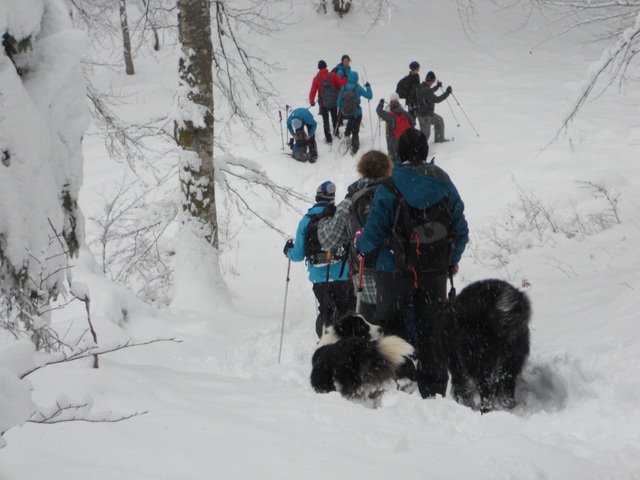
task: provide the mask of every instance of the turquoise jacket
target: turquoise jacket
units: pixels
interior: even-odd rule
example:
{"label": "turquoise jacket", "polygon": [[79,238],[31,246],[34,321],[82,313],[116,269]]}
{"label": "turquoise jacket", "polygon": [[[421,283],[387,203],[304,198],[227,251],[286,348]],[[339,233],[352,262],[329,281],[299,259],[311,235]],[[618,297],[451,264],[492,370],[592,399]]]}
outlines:
{"label": "turquoise jacket", "polygon": [[[319,202],[308,210],[307,214],[299,222],[294,243],[294,247],[287,252],[288,258],[295,262],[299,262],[305,260],[305,254],[304,249],[306,233],[310,220],[310,216],[320,214],[329,202]],[[329,276],[329,281],[349,281],[349,265],[345,262],[339,261],[330,265]],[[307,268],[309,276],[309,280],[314,283],[322,283],[327,281],[327,265],[314,265],[307,261]]]}
{"label": "turquoise jacket", "polygon": [[292,126],[292,121],[294,118],[298,118],[302,120],[304,125],[308,127],[309,131],[309,136],[311,137],[315,136],[316,126],[317,128],[317,123],[310,112],[305,108],[298,108],[293,110],[287,119],[286,125],[291,136],[295,136],[295,132]]}
{"label": "turquoise jacket", "polygon": [[[464,215],[464,205],[454,184],[443,170],[431,163],[395,164],[392,173],[392,177],[396,186],[411,207],[424,209],[434,205],[444,198],[451,212],[457,232],[452,255],[451,265],[457,264],[460,260],[469,238],[468,225]],[[383,183],[376,190],[372,203],[372,207],[362,234],[357,245],[359,251],[367,253],[382,245],[376,266],[379,271],[390,272],[395,271],[394,259],[390,247],[396,207],[396,198],[393,193],[387,189]]]}
{"label": "turquoise jacket", "polygon": [[[342,112],[342,100],[345,90],[355,90],[358,103],[360,105],[361,97],[371,100],[373,96],[372,91],[370,86],[366,87],[367,88],[358,85],[358,81],[359,77],[357,72],[350,72],[348,79],[348,83],[341,88],[337,103],[339,111]],[[361,106],[359,106],[356,112],[355,116],[362,116],[362,110]]]}

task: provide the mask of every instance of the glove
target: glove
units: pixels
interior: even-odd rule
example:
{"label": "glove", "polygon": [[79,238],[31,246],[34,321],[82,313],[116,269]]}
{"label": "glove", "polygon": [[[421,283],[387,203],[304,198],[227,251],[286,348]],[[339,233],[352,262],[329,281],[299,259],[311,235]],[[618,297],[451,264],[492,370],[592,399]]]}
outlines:
{"label": "glove", "polygon": [[442,87],[442,82],[438,81],[436,85],[437,90],[438,89]]}
{"label": "glove", "polygon": [[360,229],[355,232],[354,237],[353,244],[356,249],[357,250],[359,238],[362,236],[364,230]]}
{"label": "glove", "polygon": [[451,94],[452,92],[452,87],[450,86],[448,86],[446,90],[446,93]]}
{"label": "glove", "polygon": [[380,99],[379,103],[380,105],[384,105],[385,100],[384,99]]}
{"label": "glove", "polygon": [[311,106],[315,106],[315,102],[313,100],[310,104]]}
{"label": "glove", "polygon": [[366,82],[364,86],[366,88],[370,88],[370,83],[368,82]]}
{"label": "glove", "polygon": [[284,255],[288,258],[288,253],[290,249],[294,248],[294,240],[290,238],[287,241],[285,244],[283,251]]}
{"label": "glove", "polygon": [[292,138],[290,138],[288,145],[290,149],[293,149],[294,143],[294,139]]}
{"label": "glove", "polygon": [[450,265],[448,268],[448,272],[450,276],[453,276],[457,274],[459,270],[459,265],[457,264],[453,265]]}

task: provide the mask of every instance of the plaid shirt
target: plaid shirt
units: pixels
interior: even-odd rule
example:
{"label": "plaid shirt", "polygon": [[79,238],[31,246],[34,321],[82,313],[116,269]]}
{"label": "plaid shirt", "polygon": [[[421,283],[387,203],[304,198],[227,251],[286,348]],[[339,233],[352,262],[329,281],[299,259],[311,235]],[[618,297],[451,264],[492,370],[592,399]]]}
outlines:
{"label": "plaid shirt", "polygon": [[[342,245],[347,244],[353,249],[353,239],[349,237],[347,226],[348,219],[351,209],[352,203],[351,198],[346,198],[337,205],[334,216],[321,219],[318,226],[318,238],[323,248],[329,250],[334,251]],[[361,301],[370,304],[376,304],[376,269],[366,269],[363,273],[362,280],[363,291],[362,292]],[[353,193],[372,184],[378,183],[380,179],[373,179],[365,178],[357,181],[349,187],[349,191]],[[358,290],[359,274],[359,265],[355,265],[350,262],[352,277],[356,291]]]}

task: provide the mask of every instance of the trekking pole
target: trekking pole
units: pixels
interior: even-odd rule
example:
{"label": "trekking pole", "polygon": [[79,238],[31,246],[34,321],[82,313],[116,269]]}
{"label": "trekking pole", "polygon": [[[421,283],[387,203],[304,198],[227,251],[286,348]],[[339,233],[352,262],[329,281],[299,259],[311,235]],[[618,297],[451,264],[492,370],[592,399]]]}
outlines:
{"label": "trekking pole", "polygon": [[279,112],[280,128],[281,132],[282,150],[284,150],[284,139],[282,123],[282,114],[280,109]]}
{"label": "trekking pole", "polygon": [[[292,108],[288,105],[285,105],[285,114],[288,120],[289,116],[289,110]],[[286,132],[286,137],[287,145],[289,142],[289,131],[287,127]]]}
{"label": "trekking pole", "polygon": [[480,136],[478,132],[475,128],[471,121],[462,107],[454,94],[451,91],[451,96],[453,97],[456,102],[458,106],[461,110],[467,120],[472,127],[474,131],[478,137]]}
{"label": "trekking pole", "polygon": [[285,318],[287,301],[288,291],[290,279],[290,275],[291,259],[289,259],[288,262],[286,281],[285,295],[284,300],[284,304],[282,322],[280,342],[278,360],[278,364],[280,364],[283,341],[284,328],[285,322]]}
{"label": "trekking pole", "polygon": [[324,306],[322,314],[323,328],[323,332],[327,324],[326,320],[328,307],[328,294],[329,288],[328,288],[330,276],[331,258],[331,251],[327,251],[327,268],[325,288],[324,295]]}
{"label": "trekking pole", "polygon": [[[373,127],[371,109],[371,101],[372,100],[368,99],[368,106],[370,123],[371,137],[373,140],[374,136]],[[368,83],[368,76],[366,72],[366,69],[363,65],[363,69],[366,79],[367,77],[366,83]]]}
{"label": "trekking pole", "polygon": [[363,255],[359,255],[359,270],[358,279],[357,294],[356,313],[360,313],[361,305],[361,300],[363,289],[363,279],[364,261],[365,259]]}
{"label": "trekking pole", "polygon": [[[453,110],[452,106],[451,106],[448,97],[447,99],[447,104],[455,121],[457,125],[457,127],[460,127],[460,125],[458,120]],[[444,91],[444,89],[441,85],[440,89],[443,91]]]}
{"label": "trekking pole", "polygon": [[448,274],[451,285],[451,287],[448,294],[448,300],[450,300],[451,301],[455,299],[456,295],[456,290],[454,286],[453,277],[453,273],[450,269],[448,273]]}

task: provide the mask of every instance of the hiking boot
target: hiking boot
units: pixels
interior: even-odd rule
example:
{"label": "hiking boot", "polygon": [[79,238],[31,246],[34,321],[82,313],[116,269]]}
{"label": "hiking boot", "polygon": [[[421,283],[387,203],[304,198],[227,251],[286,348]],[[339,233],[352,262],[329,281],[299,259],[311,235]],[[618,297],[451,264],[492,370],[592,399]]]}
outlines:
{"label": "hiking boot", "polygon": [[451,139],[445,138],[443,139],[435,140],[434,143],[443,143],[451,141]]}
{"label": "hiking boot", "polygon": [[327,137],[325,140],[325,143],[329,145],[332,144],[332,139],[331,137]]}
{"label": "hiking boot", "polygon": [[318,157],[316,156],[312,156],[311,158],[310,156],[309,163],[316,163]]}

